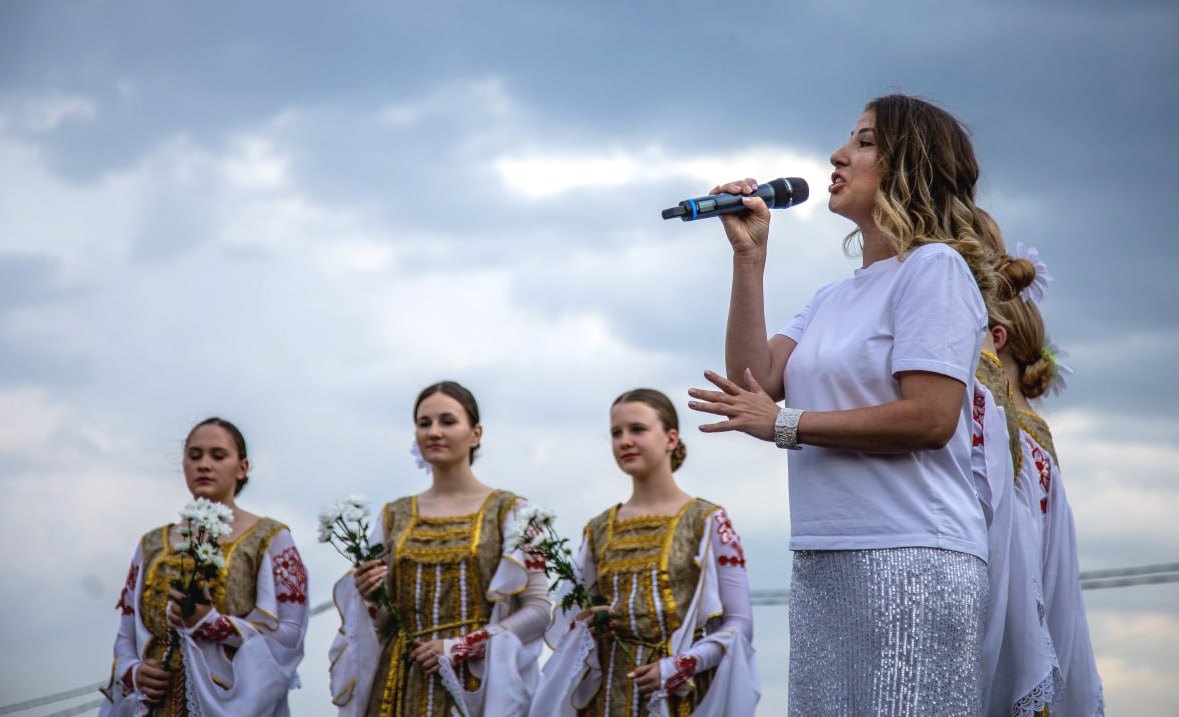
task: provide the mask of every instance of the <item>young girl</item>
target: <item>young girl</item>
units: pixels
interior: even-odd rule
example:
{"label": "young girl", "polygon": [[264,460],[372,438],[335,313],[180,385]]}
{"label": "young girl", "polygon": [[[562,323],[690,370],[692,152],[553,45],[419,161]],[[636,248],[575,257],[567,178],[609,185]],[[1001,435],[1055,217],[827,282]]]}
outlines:
{"label": "young girl", "polygon": [[[636,389],[619,396],[611,407],[610,421],[613,455],[619,467],[633,479],[631,499],[608,509],[587,523],[578,559],[582,579],[592,594],[605,599],[605,605],[572,615],[558,615],[550,631],[550,644],[559,644],[547,666],[530,714],[535,716],[576,715],[609,717],[648,714],[753,716],[760,691],[752,650],[752,617],[744,555],[740,541],[723,508],[683,492],[672,475],[686,457],[674,406],[664,394],[652,389]],[[595,636],[590,627],[594,612],[609,611],[612,633]]]}
{"label": "young girl", "polygon": [[1097,672],[1081,594],[1074,519],[1063,486],[1057,455],[1047,423],[1033,409],[1029,402],[1061,384],[1061,368],[1047,341],[1043,320],[1035,302],[1042,297],[1042,287],[1046,285],[1046,269],[1033,251],[1026,256],[1008,257],[999,266],[1019,295],[1001,307],[1008,320],[992,328],[995,346],[1013,392],[1014,405],[1018,412],[1023,450],[1020,480],[1027,488],[1030,511],[1035,515],[1042,557],[1042,582],[1046,624],[1057,654],[1063,685],[1049,706],[1049,714],[1093,716],[1104,713],[1102,683]]}
{"label": "young girl", "polygon": [[[483,435],[476,399],[465,387],[448,380],[424,388],[413,407],[416,446],[431,470],[432,484],[424,492],[387,503],[376,522],[371,542],[385,545],[386,558],[368,562],[338,582],[333,593],[344,624],[331,649],[331,692],[341,715],[440,717],[451,714],[452,702],[459,700],[466,715],[525,715],[538,674],[537,660],[550,608],[543,566],[505,544],[504,529],[524,506],[522,498],[478,481],[470,468]],[[394,604],[405,627],[396,632],[390,615],[374,601],[381,585]]]}
{"label": "young girl", "polygon": [[[234,424],[219,418],[210,418],[194,426],[185,440],[183,470],[190,495],[222,504],[233,511],[232,532],[220,540],[226,563],[208,587],[211,603],[197,606],[193,615],[184,619],[175,601],[181,597],[170,585],[185,563],[185,557],[174,548],[183,539],[175,523],[149,531],[141,539],[116,609],[123,613],[115,644],[113,672],[100,716],[152,714],[185,717],[194,706],[197,714],[281,717],[288,715],[287,691],[299,685],[296,669],[303,656],[303,641],[308,619],[307,574],[287,527],[273,520],[250,513],[236,506],[236,496],[247,483],[249,464],[245,439]],[[183,642],[165,665],[171,629]]]}

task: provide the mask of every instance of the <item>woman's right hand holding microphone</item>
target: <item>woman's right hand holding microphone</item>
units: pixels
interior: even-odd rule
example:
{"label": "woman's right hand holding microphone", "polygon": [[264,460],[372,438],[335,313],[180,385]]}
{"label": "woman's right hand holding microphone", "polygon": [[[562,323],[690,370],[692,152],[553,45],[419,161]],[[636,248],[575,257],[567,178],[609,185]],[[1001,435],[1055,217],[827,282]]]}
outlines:
{"label": "woman's right hand holding microphone", "polygon": [[[725,214],[719,216],[736,257],[764,261],[769,232],[770,212],[763,199],[755,196],[744,200],[748,211]],[[726,193],[740,195],[751,195],[757,190],[758,182],[752,177],[719,185],[711,190],[710,194]]]}

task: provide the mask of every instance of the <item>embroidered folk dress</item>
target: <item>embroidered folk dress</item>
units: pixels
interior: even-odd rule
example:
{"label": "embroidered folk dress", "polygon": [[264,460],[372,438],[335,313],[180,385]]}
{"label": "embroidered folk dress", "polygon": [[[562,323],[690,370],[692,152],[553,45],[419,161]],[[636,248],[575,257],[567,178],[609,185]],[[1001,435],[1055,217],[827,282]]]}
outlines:
{"label": "embroidered folk dress", "polygon": [[1023,469],[1020,477],[1032,489],[1029,500],[1031,512],[1038,517],[1042,552],[1042,579],[1046,623],[1057,653],[1063,684],[1049,707],[1049,714],[1086,717],[1105,714],[1102,683],[1096,667],[1081,593],[1074,518],[1060,476],[1059,464],[1049,427],[1039,415],[1021,410],[1019,416],[1023,447]]}
{"label": "embroidered folk dress", "polygon": [[[300,686],[296,669],[303,656],[303,641],[308,619],[306,570],[286,526],[264,517],[222,548],[226,563],[209,585],[214,607],[195,627],[178,630],[181,642],[167,668],[173,673],[170,690],[154,709],[159,717],[202,717],[248,715],[283,717],[289,714],[287,696],[290,689]],[[122,615],[116,642],[110,683],[103,691],[107,699],[98,713],[103,716],[147,715],[150,711],[133,680],[134,667],[147,658],[163,661],[170,640],[165,610],[173,578],[177,578],[183,559],[191,571],[191,560],[175,550],[171,537],[172,525],[166,525],[142,536],[116,608]]]}
{"label": "embroidered folk dress", "polygon": [[[499,489],[491,493],[477,512],[458,516],[422,516],[418,511],[416,497],[404,497],[386,505],[374,530],[374,542],[383,542],[390,554],[385,586],[409,631],[390,636],[391,623],[384,614],[358,596],[351,572],[336,583],[334,595],[343,625],[331,649],[331,691],[340,715],[439,717],[450,714],[453,701],[460,699],[467,714],[524,715],[539,672],[537,664],[549,611],[543,566],[504,544],[504,529],[526,505],[522,498]],[[409,656],[416,640],[445,640],[445,656],[439,674],[427,676]]]}
{"label": "embroidered folk dress", "polygon": [[641,715],[753,715],[761,689],[752,657],[752,617],[743,549],[723,508],[700,499],[691,499],[673,516],[617,517],[617,505],[588,522],[578,560],[582,579],[592,594],[604,597],[613,610],[613,634],[629,649],[638,666],[659,661],[661,690],[644,700],[627,674],[635,668],[624,650],[613,640],[596,640],[586,624],[571,620],[576,611],[558,612],[548,637],[557,647],[547,665],[530,714],[536,717],[558,715],[625,717]]}
{"label": "embroidered folk dress", "polygon": [[982,654],[983,715],[990,717],[1031,717],[1040,713],[1052,700],[1061,679],[1056,656],[1044,621],[1040,569],[1040,539],[1038,525],[1029,508],[1022,482],[1017,481],[1017,466],[1022,465],[1022,447],[1017,415],[1008,383],[997,355],[983,350],[976,373],[972,418],[972,465],[981,502],[988,520],[988,571],[990,590]]}

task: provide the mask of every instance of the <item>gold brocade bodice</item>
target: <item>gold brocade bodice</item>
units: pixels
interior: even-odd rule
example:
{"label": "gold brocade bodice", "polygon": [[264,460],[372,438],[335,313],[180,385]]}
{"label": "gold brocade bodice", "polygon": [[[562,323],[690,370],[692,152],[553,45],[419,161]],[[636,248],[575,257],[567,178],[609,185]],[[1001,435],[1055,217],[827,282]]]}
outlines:
{"label": "gold brocade bodice", "polygon": [[[182,572],[190,574],[194,564],[188,555],[176,552],[171,541],[172,524],[147,532],[141,540],[143,587],[139,607],[140,618],[153,637],[146,648],[147,657],[162,660],[167,650],[169,630],[165,611],[172,583]],[[272,540],[285,526],[269,518],[262,518],[237,538],[221,546],[226,564],[208,584],[213,604],[222,615],[242,617],[247,615],[255,608],[258,567]],[[183,678],[172,680],[172,686],[153,714],[180,717],[188,715]],[[169,666],[174,675],[182,676],[182,652],[175,650]]]}
{"label": "gold brocade bodice", "polygon": [[1019,433],[1020,426],[1011,388],[999,358],[989,351],[982,351],[976,372],[976,379],[990,391],[997,405],[1003,408],[1005,414],[1015,477],[1019,475],[1023,459]]}
{"label": "gold brocade bodice", "polygon": [[[506,491],[493,490],[476,513],[452,516],[421,516],[415,496],[402,498],[384,506],[385,542],[390,566],[385,588],[408,626],[408,640],[444,639],[463,635],[488,625],[492,604],[486,599],[491,580],[501,560],[504,521],[520,497]],[[436,677],[425,678],[419,668],[404,656],[407,639],[387,640],[370,695],[367,715],[449,715],[446,699]],[[468,689],[478,687],[478,682],[462,664],[455,670]]]}
{"label": "gold brocade bodice", "polygon": [[[232,541],[221,546],[226,564],[211,581],[209,587],[214,606],[223,614],[240,617],[247,615],[255,606],[257,572],[263,555],[269,547],[271,541],[285,526],[269,518],[263,518]],[[171,524],[146,533],[141,540],[144,583],[140,605],[140,615],[146,627],[157,639],[166,637],[168,630],[165,612],[172,581],[178,577],[182,569],[191,574],[192,562],[187,555],[176,552],[171,543]]]}
{"label": "gold brocade bodice", "polygon": [[[617,519],[618,506],[613,507],[591,520],[586,529],[589,548],[597,566],[596,591],[613,607],[613,633],[628,645],[640,665],[671,655],[671,635],[680,627],[700,579],[700,569],[696,557],[708,523],[708,518],[719,506],[695,497],[689,501],[673,516],[646,516],[624,519]],[[624,651],[613,645],[605,645],[602,685],[591,701],[578,711],[579,715],[603,715],[608,717],[637,715],[642,704],[627,673],[634,669]],[[694,681],[697,689],[684,698],[673,697],[668,701],[672,715],[687,715],[705,694],[710,674],[699,674]]]}
{"label": "gold brocade bodice", "polygon": [[708,515],[717,509],[716,505],[700,499],[689,500],[675,516],[647,516],[618,520],[617,505],[592,520],[587,527],[591,550],[597,566],[597,589],[614,607],[616,633],[624,639],[653,644],[666,643],[679,626],[696,588],[700,571],[695,559]]}
{"label": "gold brocade bodice", "polygon": [[[423,516],[418,513],[416,497],[403,498],[385,506],[386,545],[391,547],[391,568],[388,574],[386,588],[396,604],[408,609],[407,619],[412,629],[420,631],[457,621],[486,625],[491,607],[486,600],[487,591],[502,554],[502,523],[518,497],[506,491],[493,491],[476,513],[454,516]],[[468,631],[455,629],[443,637],[450,637]]]}

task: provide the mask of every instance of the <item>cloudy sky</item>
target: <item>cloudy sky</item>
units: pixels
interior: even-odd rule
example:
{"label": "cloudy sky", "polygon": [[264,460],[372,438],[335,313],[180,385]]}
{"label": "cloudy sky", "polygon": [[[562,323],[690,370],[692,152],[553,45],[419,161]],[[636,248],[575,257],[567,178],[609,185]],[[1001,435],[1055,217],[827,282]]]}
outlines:
{"label": "cloudy sky", "polygon": [[[314,543],[314,518],[321,504],[356,491],[384,501],[427,485],[409,458],[412,400],[421,386],[442,378],[460,379],[480,397],[487,435],[478,477],[557,509],[567,533],[629,491],[610,456],[606,411],[615,394],[641,384],[665,389],[686,413],[686,389],[721,364],[730,254],[718,222],[661,222],[658,211],[729,178],[804,176],[814,199],[773,219],[767,311],[770,327],[783,325],[817,287],[856,268],[839,247],[850,225],[825,211],[828,160],[871,97],[896,90],[922,95],[956,112],[972,129],[983,173],[979,197],[1014,241],[1037,245],[1057,280],[1042,310],[1076,372],[1065,395],[1046,402],[1077,520],[1082,570],[1179,561],[1178,291],[1171,277],[1179,254],[1170,224],[1179,104],[1179,5],[1169,1],[798,2],[726,7],[715,2],[291,3],[25,2],[0,3],[0,474],[7,497],[0,505],[0,706],[105,679],[117,620],[113,605],[139,534],[170,519],[187,498],[180,470],[180,443],[192,423],[215,413],[238,422],[251,444],[254,476],[241,504],[289,523],[308,563],[316,603],[344,568],[334,552]],[[1179,697],[1179,583],[1085,593],[1110,714],[1164,715]],[[690,456],[679,477],[688,490],[726,505],[747,543],[753,589],[785,588],[788,572],[785,457],[766,443],[695,432],[701,418],[682,415]],[[785,607],[762,607],[755,612],[765,715],[784,713],[786,666]],[[336,625],[331,612],[312,620],[295,715],[327,714],[326,649]]]}

